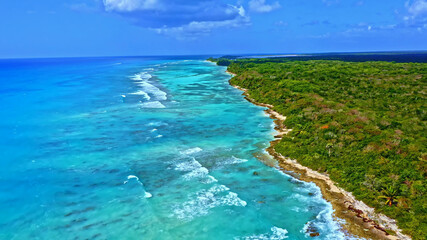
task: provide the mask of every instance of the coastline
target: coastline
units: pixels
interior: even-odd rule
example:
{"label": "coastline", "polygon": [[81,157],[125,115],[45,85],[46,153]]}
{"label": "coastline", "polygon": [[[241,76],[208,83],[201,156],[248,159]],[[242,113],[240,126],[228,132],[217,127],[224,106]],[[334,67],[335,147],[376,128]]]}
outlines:
{"label": "coastline", "polygon": [[[282,123],[287,117],[273,110],[274,106],[269,104],[259,103],[252,99],[248,94],[248,90],[230,83],[230,85],[242,91],[245,99],[253,104],[268,108],[264,111],[269,114],[270,118],[274,119],[276,134],[274,140],[270,142],[270,146],[266,150],[269,154],[277,160],[282,171],[306,182],[314,182],[321,190],[324,199],[331,203],[334,210],[335,217],[346,220],[342,226],[345,233],[350,233],[357,236],[370,239],[406,240],[410,240],[410,237],[402,233],[395,220],[388,217],[383,214],[376,213],[374,208],[370,207],[363,202],[356,199],[352,194],[337,186],[337,184],[330,179],[328,175],[320,173],[300,164],[295,160],[287,158],[278,153],[274,150],[274,146],[281,141],[283,136],[293,130],[288,128]],[[237,75],[227,70],[226,72],[233,77]]]}

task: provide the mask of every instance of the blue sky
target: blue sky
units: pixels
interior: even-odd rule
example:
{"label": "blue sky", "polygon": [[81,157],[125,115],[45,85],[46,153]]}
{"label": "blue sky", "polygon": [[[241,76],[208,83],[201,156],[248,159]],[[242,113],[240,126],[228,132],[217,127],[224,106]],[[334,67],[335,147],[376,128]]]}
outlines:
{"label": "blue sky", "polygon": [[216,54],[269,53],[302,53],[325,52],[417,50],[427,50],[427,0],[232,0],[75,0],[1,0],[0,5],[0,58],[31,57],[155,55]]}

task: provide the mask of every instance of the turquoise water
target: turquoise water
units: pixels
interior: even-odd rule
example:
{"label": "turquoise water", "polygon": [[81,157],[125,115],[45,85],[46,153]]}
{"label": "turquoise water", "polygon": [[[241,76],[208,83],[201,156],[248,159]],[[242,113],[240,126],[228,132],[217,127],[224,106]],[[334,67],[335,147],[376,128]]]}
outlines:
{"label": "turquoise water", "polygon": [[[302,182],[287,175],[276,169],[274,160],[268,157],[264,150],[273,138],[273,122],[263,113],[264,108],[255,106],[243,99],[241,92],[228,85],[229,76],[223,68],[199,59],[187,60],[168,58],[91,58],[77,59],[0,60],[0,239],[286,239],[311,239],[306,231],[313,227],[321,234],[314,239],[344,239],[339,223],[333,220],[331,205],[323,199],[319,190],[314,184]],[[253,156],[263,156],[264,163]]]}

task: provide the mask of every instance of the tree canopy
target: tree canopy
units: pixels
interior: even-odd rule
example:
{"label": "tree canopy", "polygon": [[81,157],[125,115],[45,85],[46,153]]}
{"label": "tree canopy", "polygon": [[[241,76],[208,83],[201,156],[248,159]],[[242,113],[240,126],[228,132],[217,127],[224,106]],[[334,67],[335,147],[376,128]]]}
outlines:
{"label": "tree canopy", "polygon": [[[415,239],[427,239],[427,193],[426,175],[427,171],[426,130],[426,97],[427,63],[361,62],[350,62],[326,60],[295,61],[280,59],[239,59],[227,61],[228,71],[238,74],[230,80],[231,84],[246,88],[251,98],[259,102],[274,105],[274,110],[288,117],[284,124],[293,130],[275,146],[275,150],[285,156],[295,159],[300,163],[315,170],[328,173],[332,180],[364,202],[398,221],[400,227]],[[225,65],[223,59],[218,64]]]}

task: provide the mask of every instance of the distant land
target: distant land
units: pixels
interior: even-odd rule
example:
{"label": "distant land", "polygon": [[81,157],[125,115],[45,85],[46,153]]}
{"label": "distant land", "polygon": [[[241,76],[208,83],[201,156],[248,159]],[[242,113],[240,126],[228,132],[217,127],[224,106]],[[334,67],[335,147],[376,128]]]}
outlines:
{"label": "distant land", "polygon": [[336,60],[357,62],[370,61],[408,62],[412,62],[427,63],[427,51],[397,51],[395,52],[347,52],[325,53],[307,53],[301,54],[297,53],[281,54],[254,54],[232,55],[227,55],[220,57],[222,58],[233,59],[262,58],[266,58],[283,59],[284,58],[297,61],[316,60]]}

